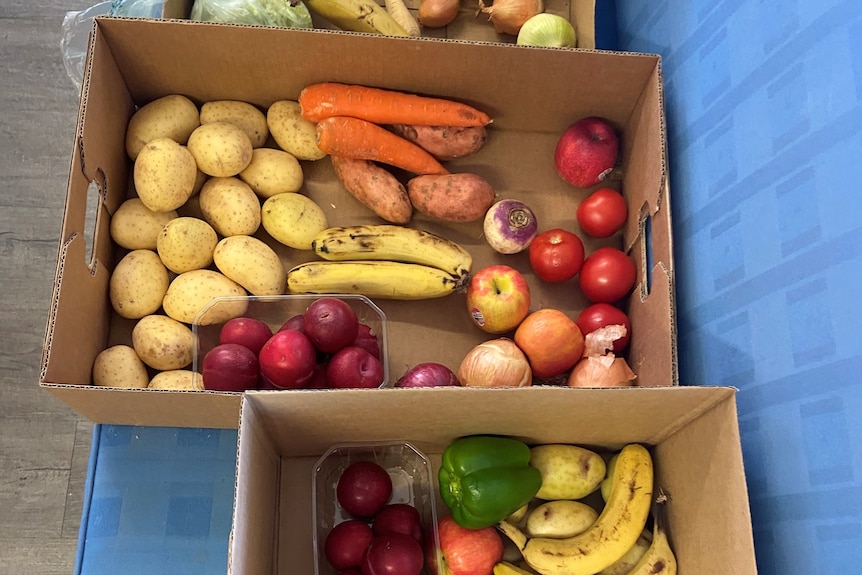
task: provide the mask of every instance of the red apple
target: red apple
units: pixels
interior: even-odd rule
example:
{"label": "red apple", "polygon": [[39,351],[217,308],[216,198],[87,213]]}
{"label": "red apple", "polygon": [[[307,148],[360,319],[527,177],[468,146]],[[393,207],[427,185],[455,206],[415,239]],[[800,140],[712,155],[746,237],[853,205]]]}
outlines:
{"label": "red apple", "polygon": [[386,505],[375,514],[372,525],[374,535],[381,535],[389,533],[401,533],[410,535],[420,542],[423,542],[423,530],[421,517],[418,510],[412,505],[405,503],[393,503]]}
{"label": "red apple", "polygon": [[220,391],[243,391],[256,388],[259,382],[259,363],[256,354],[246,347],[235,343],[218,344],[204,356],[202,367],[202,376],[205,389]]}
{"label": "red apple", "polygon": [[597,117],[587,117],[576,122],[567,128],[558,141],[555,150],[554,159],[557,172],[568,183],[579,188],[587,188],[598,184],[612,171],[617,161],[619,138],[615,130],[605,119]]}
{"label": "red apple", "polygon": [[265,343],[259,354],[260,372],[275,387],[286,389],[295,389],[303,386],[312,378],[316,361],[316,350],[307,336],[300,331],[288,329],[276,333]]}
{"label": "red apple", "polygon": [[358,333],[356,338],[353,343],[354,346],[362,347],[368,351],[378,359],[381,358],[380,346],[376,335],[372,333],[371,327],[364,323],[360,323],[358,329]]}
{"label": "red apple", "polygon": [[326,376],[330,386],[334,388],[375,388],[381,386],[384,380],[384,370],[380,361],[365,349],[357,346],[348,346],[335,353],[329,361],[326,370]]}
{"label": "red apple", "polygon": [[284,322],[278,331],[281,331],[290,329],[304,332],[304,319],[303,314],[299,314],[293,316]]}
{"label": "red apple", "polygon": [[422,547],[418,541],[411,536],[401,533],[389,533],[384,535],[376,536],[372,541],[362,561],[361,568],[363,575],[421,575],[424,561],[424,555]]}
{"label": "red apple", "polygon": [[312,378],[302,387],[306,389],[325,389],[330,388],[326,374],[326,365],[319,363],[317,363],[314,368]]}
{"label": "red apple", "polygon": [[358,319],[355,312],[348,303],[338,298],[330,297],[325,297],[316,300],[309,305],[303,316],[303,328],[317,350],[327,353],[334,353],[354,342],[358,334]]}
{"label": "red apple", "polygon": [[510,266],[498,264],[485,267],[474,273],[467,287],[466,294],[467,309],[475,325],[485,332],[493,334],[501,334],[514,330],[526,316],[530,306],[530,289],[522,274]]}
{"label": "red apple", "polygon": [[[476,530],[463,528],[455,522],[452,516],[447,516],[438,520],[439,555],[433,551],[426,554],[428,567],[433,575],[491,575],[494,565],[503,559],[504,542],[494,526]],[[429,537],[429,542],[434,539]]]}
{"label": "red apple", "polygon": [[338,570],[359,567],[367,549],[374,537],[371,527],[364,520],[350,519],[335,525],[326,536],[324,543],[324,555],[331,566]]}
{"label": "red apple", "polygon": [[222,327],[219,336],[220,344],[233,343],[245,346],[257,355],[262,347],[272,335],[272,329],[264,322],[255,318],[241,317],[229,319]]}

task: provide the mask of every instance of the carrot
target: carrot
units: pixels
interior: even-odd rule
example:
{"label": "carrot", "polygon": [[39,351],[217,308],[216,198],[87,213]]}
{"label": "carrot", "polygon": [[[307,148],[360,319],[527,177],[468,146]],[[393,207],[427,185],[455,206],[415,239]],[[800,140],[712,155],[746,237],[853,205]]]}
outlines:
{"label": "carrot", "polygon": [[417,145],[371,122],[357,118],[336,116],[324,119],[316,124],[317,146],[326,154],[344,156],[350,158],[377,161],[404,169],[415,174],[436,174],[441,175],[450,173],[435,158]]}
{"label": "carrot", "polygon": [[468,105],[448,99],[427,97],[390,90],[368,87],[360,85],[325,82],[307,86],[301,91],[298,99],[303,117],[312,122],[319,122],[326,118],[336,116],[347,116],[359,118],[379,124],[405,124],[466,127],[481,126],[491,123],[491,118],[486,114]]}

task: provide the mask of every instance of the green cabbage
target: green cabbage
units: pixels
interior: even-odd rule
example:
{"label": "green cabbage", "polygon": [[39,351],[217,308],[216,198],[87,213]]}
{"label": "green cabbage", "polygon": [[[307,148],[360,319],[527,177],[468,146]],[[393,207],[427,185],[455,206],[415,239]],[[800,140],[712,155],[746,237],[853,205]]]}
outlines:
{"label": "green cabbage", "polygon": [[228,23],[271,26],[294,28],[312,28],[311,13],[301,0],[195,0],[191,14],[191,20]]}

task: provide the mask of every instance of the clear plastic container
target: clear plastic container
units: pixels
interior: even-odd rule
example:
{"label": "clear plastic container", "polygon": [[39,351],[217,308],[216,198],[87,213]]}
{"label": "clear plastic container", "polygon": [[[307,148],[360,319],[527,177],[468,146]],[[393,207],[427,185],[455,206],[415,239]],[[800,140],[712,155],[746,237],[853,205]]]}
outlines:
{"label": "clear plastic container", "polygon": [[[315,561],[315,575],[336,575],[336,571],[325,558],[323,549],[326,536],[335,525],[351,517],[338,503],[336,496],[337,483],[343,471],[353,462],[367,460],[377,463],[388,471],[393,483],[393,493],[389,503],[408,503],[416,508],[422,520],[425,538],[433,537],[433,549],[439,549],[436,529],[437,519],[432,465],[427,457],[409,442],[345,444],[331,447],[318,461],[313,470],[312,500],[313,512],[313,538]],[[423,572],[428,573],[426,565]]]}
{"label": "clear plastic container", "polygon": [[291,294],[275,296],[224,296],[215,298],[198,312],[191,327],[196,340],[192,369],[200,374],[204,355],[219,343],[219,334],[223,323],[212,323],[212,317],[229,317],[238,306],[244,306],[245,310],[240,316],[257,319],[264,322],[275,332],[291,317],[304,313],[310,304],[318,299],[334,297],[347,302],[356,313],[360,323],[366,324],[377,337],[384,373],[383,382],[380,387],[391,387],[387,343],[386,320],[384,312],[366,296],[349,294],[317,295],[297,295]]}

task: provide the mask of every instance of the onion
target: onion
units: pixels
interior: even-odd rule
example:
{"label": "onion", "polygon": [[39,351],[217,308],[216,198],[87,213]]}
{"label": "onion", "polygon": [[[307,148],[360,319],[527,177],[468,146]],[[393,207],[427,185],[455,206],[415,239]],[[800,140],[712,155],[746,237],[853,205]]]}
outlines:
{"label": "onion", "polygon": [[578,361],[570,373],[567,384],[570,387],[627,387],[635,385],[636,376],[630,368],[625,359],[610,354],[603,356],[587,356]]}
{"label": "onion", "polygon": [[499,201],[491,206],[486,213],[484,221],[484,234],[489,245],[496,251],[502,254],[514,254],[525,250],[530,244],[537,234],[538,227],[535,215],[527,205],[517,200],[508,199]]}
{"label": "onion", "polygon": [[524,354],[514,342],[507,338],[500,338],[484,342],[476,346],[464,357],[458,371],[458,377],[463,387],[521,387],[532,386],[532,373],[529,362]]}
{"label": "onion", "polygon": [[420,387],[456,386],[461,385],[455,373],[446,366],[442,364],[434,362],[423,362],[415,365],[402,375],[396,383],[395,387],[411,388]]}
{"label": "onion", "polygon": [[544,11],[544,5],[543,0],[494,0],[491,6],[486,5],[484,0],[479,0],[480,11],[488,14],[496,32],[517,35],[525,22],[530,18]]}
{"label": "onion", "polygon": [[566,19],[558,15],[547,13],[542,13],[531,17],[523,24],[518,34],[516,42],[519,45],[550,47],[576,47],[576,34],[573,25]]}

